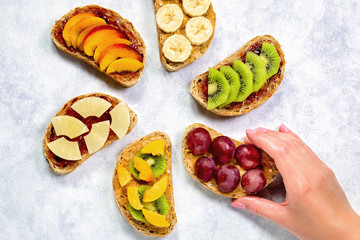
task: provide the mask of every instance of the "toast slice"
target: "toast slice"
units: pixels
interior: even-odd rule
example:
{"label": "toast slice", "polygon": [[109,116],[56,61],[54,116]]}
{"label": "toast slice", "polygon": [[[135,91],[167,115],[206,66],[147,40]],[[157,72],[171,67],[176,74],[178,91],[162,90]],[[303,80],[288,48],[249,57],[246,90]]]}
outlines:
{"label": "toast slice", "polygon": [[[221,109],[215,108],[209,111],[221,116],[235,116],[244,114],[256,108],[269,99],[277,89],[283,80],[285,69],[285,57],[280,45],[276,39],[269,35],[265,35],[261,36],[258,36],[254,38],[247,43],[234,53],[213,67],[214,69],[218,69],[224,65],[231,65],[233,61],[237,59],[244,61],[247,51],[254,51],[260,48],[263,42],[269,42],[275,46],[281,59],[279,70],[276,74],[266,81],[266,82],[259,91],[251,94],[244,102],[236,103],[232,103]],[[207,108],[207,93],[208,71],[194,78],[190,85],[190,92],[193,97],[202,107]]]}
{"label": "toast slice", "polygon": [[[212,140],[217,137],[223,135],[215,130],[202,124],[198,123],[194,123],[186,128],[182,141],[182,152],[183,162],[187,171],[193,178],[197,180],[203,185],[207,188],[220,195],[232,198],[240,198],[249,195],[241,186],[241,184],[233,191],[229,193],[224,193],[218,190],[218,188],[215,179],[213,179],[208,182],[204,182],[198,179],[195,173],[194,167],[197,159],[202,156],[196,156],[188,149],[187,144],[187,136],[190,131],[196,128],[200,127],[206,129],[210,134]],[[261,149],[262,160],[261,161],[262,169],[267,180],[265,187],[269,185],[275,178],[278,172],[275,164],[272,158]],[[235,165],[239,169],[241,177],[246,171],[237,164],[235,158],[228,163]],[[236,147],[244,143],[233,139],[232,139]],[[210,153],[206,155],[212,156]]]}
{"label": "toast slice", "polygon": [[[135,229],[144,234],[150,236],[165,236],[172,232],[177,222],[173,192],[171,152],[172,147],[170,139],[167,134],[160,132],[154,132],[141,138],[125,148],[120,154],[117,160],[113,178],[114,197],[119,208],[125,218]],[[120,185],[117,172],[118,164],[128,169],[130,160],[134,157],[136,153],[140,151],[142,147],[143,147],[150,142],[156,140],[165,140],[165,150],[164,155],[166,162],[167,168],[164,172],[168,174],[168,185],[166,189],[165,194],[169,204],[169,212],[166,220],[171,224],[167,227],[157,227],[141,221],[135,220],[127,209],[129,205],[126,188],[130,186],[138,186],[145,183],[134,179],[123,187]],[[157,181],[161,176],[160,176],[153,181]]]}
{"label": "toast slice", "polygon": [[[52,123],[50,122],[45,132],[45,135],[43,141],[43,146],[44,154],[48,162],[49,166],[51,170],[58,174],[67,174],[73,171],[92,155],[87,152],[81,153],[81,160],[73,161],[66,160],[62,159],[57,156],[51,151],[47,145],[51,140],[53,134],[55,134],[54,128]],[[62,108],[56,115],[57,116],[67,115],[67,112],[71,110],[71,105],[80,100],[87,97],[98,97],[103,98],[110,102],[111,102],[112,108],[121,102],[121,100],[109,95],[101,93],[90,93],[92,94],[87,94],[76,97],[67,102]],[[135,112],[128,107],[129,111],[130,119],[130,124],[127,133],[128,135],[137,123],[137,116]],[[98,151],[115,141],[119,139],[114,132],[110,131],[109,135],[105,143]]]}
{"label": "toast slice", "polygon": [[[202,16],[208,19],[211,23],[213,27],[213,33],[207,42],[203,44],[197,46],[192,44],[192,51],[189,57],[183,62],[178,63],[176,62],[172,62],[166,58],[162,52],[163,45],[166,39],[174,34],[180,34],[186,36],[185,31],[186,23],[192,18],[184,12],[184,18],[182,24],[178,30],[173,33],[166,33],[157,26],[158,40],[160,59],[162,64],[165,69],[169,71],[177,71],[197,60],[203,56],[209,48],[214,36],[215,30],[216,19],[216,15],[213,9],[212,3],[210,3],[209,10]],[[166,4],[177,4],[182,9],[182,0],[153,0],[155,10],[155,14],[162,5]]]}
{"label": "toast slice", "polygon": [[[131,22],[126,19],[122,17],[117,13],[112,10],[101,7],[97,5],[89,5],[82,7],[78,7],[72,10],[56,21],[52,29],[51,33],[51,37],[57,48],[70,55],[82,60],[100,71],[99,65],[95,62],[93,58],[88,56],[84,53],[66,45],[65,41],[62,36],[62,32],[67,21],[72,17],[80,13],[94,13],[105,20],[109,24],[120,30],[132,43],[132,48],[136,49],[142,56],[144,66],[146,62],[146,47],[144,41]],[[144,70],[144,67],[137,72],[113,73],[109,73],[103,72],[110,77],[116,82],[125,87],[130,87],[136,84],[139,80]]]}

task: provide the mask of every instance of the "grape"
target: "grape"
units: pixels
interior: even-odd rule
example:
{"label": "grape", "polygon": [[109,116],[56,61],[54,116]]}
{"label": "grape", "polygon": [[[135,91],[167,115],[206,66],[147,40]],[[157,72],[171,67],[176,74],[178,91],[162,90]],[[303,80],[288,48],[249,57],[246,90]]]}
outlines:
{"label": "grape", "polygon": [[233,142],[229,137],[223,136],[219,136],[214,139],[211,145],[211,152],[216,160],[223,164],[229,161],[234,158],[235,148],[235,146]]}
{"label": "grape", "polygon": [[244,190],[250,193],[254,193],[259,191],[263,189],[264,188],[266,183],[266,179],[262,171],[258,169],[253,169],[248,171],[242,176],[241,181],[241,185]]}
{"label": "grape", "polygon": [[188,133],[187,138],[187,143],[188,147],[193,154],[196,155],[200,155],[209,152],[211,143],[211,137],[208,131],[203,128],[195,128]]}
{"label": "grape", "polygon": [[235,157],[237,161],[237,162],[243,169],[248,170],[255,168],[260,164],[261,160],[261,154],[259,150],[255,146],[248,144],[243,144],[239,146],[238,146],[235,151]]}
{"label": "grape", "polygon": [[213,179],[215,175],[217,168],[216,164],[213,158],[204,156],[205,157],[201,157],[196,161],[195,166],[195,173],[198,178],[202,181],[207,182]]}
{"label": "grape", "polygon": [[216,176],[216,180],[218,187],[221,192],[226,193],[230,192],[234,190],[238,187],[240,180],[240,174],[238,168],[233,165],[221,165],[217,171]]}

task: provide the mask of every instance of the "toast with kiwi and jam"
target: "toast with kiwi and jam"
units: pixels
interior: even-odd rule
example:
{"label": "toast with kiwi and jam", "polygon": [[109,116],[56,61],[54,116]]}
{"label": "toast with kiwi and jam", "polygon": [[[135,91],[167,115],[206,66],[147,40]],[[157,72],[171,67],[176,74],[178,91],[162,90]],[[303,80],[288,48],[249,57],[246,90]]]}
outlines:
{"label": "toast with kiwi and jam", "polygon": [[190,84],[190,92],[193,97],[201,106],[218,115],[225,116],[237,116],[248,112],[256,108],[267,100],[272,96],[283,80],[285,69],[285,61],[284,54],[278,41],[270,35],[264,35],[255,37],[234,53],[216,65],[208,71],[196,77]]}
{"label": "toast with kiwi and jam", "polygon": [[164,236],[172,232],[177,221],[175,210],[172,179],[171,160],[171,142],[169,137],[163,132],[154,132],[139,139],[124,149],[120,154],[117,160],[113,178],[114,197],[119,208],[126,220],[137,230],[145,235],[154,236]]}

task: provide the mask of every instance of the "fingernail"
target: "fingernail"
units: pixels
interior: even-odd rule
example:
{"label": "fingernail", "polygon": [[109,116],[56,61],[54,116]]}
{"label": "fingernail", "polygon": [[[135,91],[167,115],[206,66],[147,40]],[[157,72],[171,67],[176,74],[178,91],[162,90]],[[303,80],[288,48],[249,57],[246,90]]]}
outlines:
{"label": "fingernail", "polygon": [[267,131],[268,130],[262,127],[258,127],[257,130],[258,132],[262,132],[263,133]]}
{"label": "fingernail", "polygon": [[289,132],[289,130],[284,124],[283,122],[280,127],[286,132]]}
{"label": "fingernail", "polygon": [[235,202],[235,201],[231,203],[231,206],[241,209],[246,209],[246,207],[243,203],[237,202]]}
{"label": "fingernail", "polygon": [[245,130],[247,134],[252,134],[256,133],[256,130],[251,129],[247,129]]}
{"label": "fingernail", "polygon": [[244,137],[243,140],[244,142],[247,141],[249,142],[250,140],[249,141],[248,137]]}

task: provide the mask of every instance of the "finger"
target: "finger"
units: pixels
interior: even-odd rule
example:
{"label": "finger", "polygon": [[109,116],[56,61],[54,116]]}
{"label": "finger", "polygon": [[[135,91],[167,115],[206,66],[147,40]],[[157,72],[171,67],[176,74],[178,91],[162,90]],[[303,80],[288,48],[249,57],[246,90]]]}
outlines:
{"label": "finger", "polygon": [[249,137],[244,137],[243,139],[244,143],[254,145],[248,138]]}
{"label": "finger", "polygon": [[299,139],[301,139],[297,136],[299,135],[297,135],[293,132],[287,127],[286,128],[285,124],[282,123],[279,128],[279,132],[283,133],[288,134]]}

